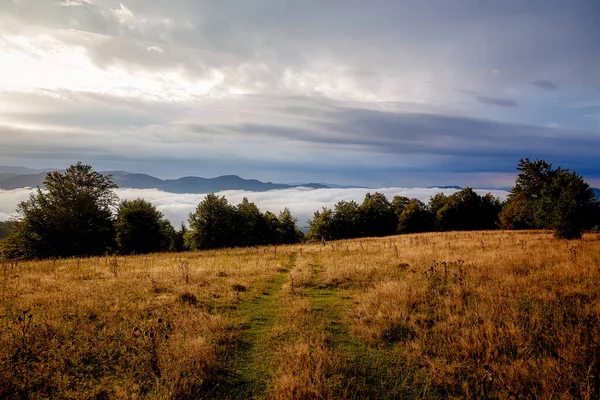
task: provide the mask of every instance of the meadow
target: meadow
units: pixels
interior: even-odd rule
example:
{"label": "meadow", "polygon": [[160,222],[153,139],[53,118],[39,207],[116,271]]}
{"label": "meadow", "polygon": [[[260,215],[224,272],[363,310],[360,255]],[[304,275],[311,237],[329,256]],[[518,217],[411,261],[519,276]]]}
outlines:
{"label": "meadow", "polygon": [[479,231],[432,233],[298,245],[130,256],[115,256],[1,263],[0,307],[0,398],[154,399],[230,399],[489,398],[592,399],[600,396],[600,235],[588,233],[578,241],[557,240],[549,231]]}

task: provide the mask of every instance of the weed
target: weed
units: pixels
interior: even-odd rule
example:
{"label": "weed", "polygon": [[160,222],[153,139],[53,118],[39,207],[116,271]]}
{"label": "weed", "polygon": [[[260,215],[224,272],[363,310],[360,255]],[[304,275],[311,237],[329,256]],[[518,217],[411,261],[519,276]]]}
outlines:
{"label": "weed", "polygon": [[181,259],[177,264],[178,269],[182,278],[186,285],[188,285],[190,280],[190,265],[189,261]]}
{"label": "weed", "polygon": [[118,277],[119,271],[119,264],[117,256],[112,256],[109,262],[109,267],[115,279]]}

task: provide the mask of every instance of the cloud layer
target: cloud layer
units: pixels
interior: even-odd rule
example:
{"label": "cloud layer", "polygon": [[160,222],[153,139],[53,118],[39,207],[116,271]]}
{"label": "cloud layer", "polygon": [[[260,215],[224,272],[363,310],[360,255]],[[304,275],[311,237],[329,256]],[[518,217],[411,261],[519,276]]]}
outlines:
{"label": "cloud layer", "polygon": [[[366,193],[375,191],[383,193],[391,200],[395,195],[405,196],[411,198],[416,198],[427,203],[431,196],[441,192],[449,194],[457,191],[453,189],[421,188],[337,189],[319,189],[296,188],[263,192],[225,191],[216,194],[226,197],[230,204],[238,205],[245,196],[263,211],[270,211],[277,214],[286,207],[299,219],[299,226],[305,228],[308,219],[316,212],[324,207],[332,208],[340,200],[362,202]],[[152,203],[176,226],[183,222],[187,223],[188,216],[205,197],[205,194],[178,194],[165,192],[154,189],[118,189],[117,194],[122,200],[129,199],[143,198]],[[18,189],[8,191],[0,190],[0,220],[5,220],[14,215],[16,207],[19,202],[27,199],[32,189]],[[477,193],[484,194],[490,192],[502,200],[506,198],[508,192],[501,190],[490,190],[477,189]]]}
{"label": "cloud layer", "polygon": [[368,4],[357,0],[306,1],[262,0],[257,1],[67,0],[6,0],[0,9],[0,159],[3,164],[23,164],[38,168],[63,167],[80,159],[102,170],[122,169],[168,177],[233,174],[273,181],[327,181],[374,186],[413,186],[446,184],[495,186],[512,174],[520,157],[541,157],[598,179],[600,174],[592,149],[599,147],[600,76],[594,67],[600,64],[598,8],[596,1],[581,1],[575,6],[559,1],[525,3],[515,0],[482,4],[473,0],[443,3],[377,0]]}

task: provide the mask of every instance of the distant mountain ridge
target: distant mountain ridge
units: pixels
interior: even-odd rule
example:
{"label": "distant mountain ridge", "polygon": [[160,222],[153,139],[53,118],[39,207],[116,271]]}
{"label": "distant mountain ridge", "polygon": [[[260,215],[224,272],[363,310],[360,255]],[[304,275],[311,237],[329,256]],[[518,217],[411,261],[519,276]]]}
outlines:
{"label": "distant mountain ridge", "polygon": [[[260,181],[255,179],[245,179],[235,175],[226,175],[213,178],[207,178],[192,176],[164,180],[147,174],[124,171],[104,171],[100,173],[112,175],[112,180],[121,188],[144,189],[156,189],[173,193],[190,193],[195,194],[217,192],[225,190],[242,190],[256,192],[262,192],[272,190],[305,187],[316,189],[335,188],[354,188],[369,189],[366,187],[360,186],[314,183],[304,183],[284,184]],[[29,187],[34,188],[38,186],[43,187],[43,182],[48,171],[52,171],[54,169],[34,169],[23,167],[0,166],[0,189],[11,190]],[[462,190],[462,186],[444,186],[429,186],[429,188]],[[596,197],[600,200],[600,188],[592,188]],[[510,188],[492,188],[488,190],[506,190],[510,192]]]}
{"label": "distant mountain ridge", "polygon": [[[241,190],[257,192],[298,187],[307,187],[315,189],[328,188],[325,184],[313,183],[292,185],[264,182],[254,179],[244,179],[235,175],[226,175],[213,178],[206,178],[193,176],[163,180],[150,175],[123,171],[104,171],[101,173],[112,175],[112,180],[120,188],[145,189],[156,189],[173,193],[208,193],[226,190]],[[22,174],[12,172],[7,168],[0,167],[0,189],[10,190],[28,187],[42,187],[47,172],[41,172]]]}

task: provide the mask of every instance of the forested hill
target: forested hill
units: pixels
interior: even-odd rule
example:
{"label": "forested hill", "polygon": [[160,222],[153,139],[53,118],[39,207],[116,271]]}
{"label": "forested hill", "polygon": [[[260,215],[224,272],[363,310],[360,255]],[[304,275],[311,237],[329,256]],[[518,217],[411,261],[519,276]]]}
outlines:
{"label": "forested hill", "polygon": [[[157,189],[174,193],[207,193],[225,190],[243,190],[256,192],[296,187],[327,188],[328,186],[316,183],[312,183],[297,185],[290,185],[259,181],[255,179],[244,179],[235,175],[229,175],[212,178],[204,178],[195,176],[164,180],[145,174],[133,173],[122,171],[107,171],[102,174],[111,174],[114,182],[121,188],[152,189]],[[39,172],[30,174],[0,173],[0,189],[10,190],[20,188],[42,186],[47,172]]]}

